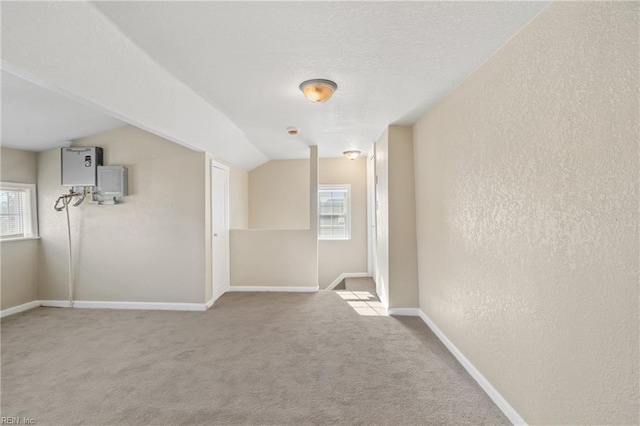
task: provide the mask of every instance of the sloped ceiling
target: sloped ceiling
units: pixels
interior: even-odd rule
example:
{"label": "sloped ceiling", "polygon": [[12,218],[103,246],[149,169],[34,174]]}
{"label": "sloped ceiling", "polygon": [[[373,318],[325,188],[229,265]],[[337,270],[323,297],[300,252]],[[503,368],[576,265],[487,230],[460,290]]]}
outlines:
{"label": "sloped ceiling", "polygon": [[[548,2],[114,2],[2,2],[3,67],[10,66],[13,73],[24,71],[82,100],[91,102],[115,117],[192,148],[206,151],[248,170],[271,159],[307,158],[309,145],[318,145],[321,158],[340,156],[345,149],[367,150],[388,124],[410,125],[478,67],[547,6]],[[325,104],[313,104],[304,99],[297,86],[311,77],[335,80],[339,87],[333,98]],[[285,133],[288,126],[301,128],[295,138]]]}
{"label": "sloped ceiling", "polygon": [[79,103],[2,70],[1,75],[2,125],[0,142],[3,146],[32,151],[40,151],[68,144],[69,141],[99,133],[119,127],[126,123],[99,112],[88,106]]}
{"label": "sloped ceiling", "polygon": [[[340,156],[344,150],[354,148],[365,151],[388,124],[412,124],[430,106],[458,84],[545,7],[547,3],[496,2],[137,2],[105,2],[96,4],[120,29],[167,70],[225,113],[245,132],[250,141],[270,158],[301,158],[307,155],[306,145],[317,144],[322,157]],[[334,80],[340,87],[327,104],[313,104],[303,98],[298,88],[299,83],[310,78],[324,78]],[[300,127],[299,135],[291,138],[285,131],[287,125]]]}

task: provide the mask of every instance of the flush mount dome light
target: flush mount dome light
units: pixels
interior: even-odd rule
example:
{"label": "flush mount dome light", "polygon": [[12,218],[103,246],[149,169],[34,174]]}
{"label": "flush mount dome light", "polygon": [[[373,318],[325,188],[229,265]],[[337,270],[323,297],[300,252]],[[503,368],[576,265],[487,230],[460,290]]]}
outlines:
{"label": "flush mount dome light", "polygon": [[355,160],[356,159],[360,156],[361,152],[362,151],[356,150],[350,150],[343,152],[343,153],[347,159],[351,160]]}
{"label": "flush mount dome light", "polygon": [[329,100],[337,89],[337,84],[333,81],[321,79],[313,79],[302,82],[299,87],[309,101],[316,103],[321,103]]}

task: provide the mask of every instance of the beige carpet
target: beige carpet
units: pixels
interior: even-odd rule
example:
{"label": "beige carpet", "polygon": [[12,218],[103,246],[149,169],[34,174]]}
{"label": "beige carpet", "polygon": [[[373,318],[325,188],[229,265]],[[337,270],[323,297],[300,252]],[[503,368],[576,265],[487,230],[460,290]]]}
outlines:
{"label": "beige carpet", "polygon": [[208,312],[130,311],[40,308],[1,320],[1,415],[33,418],[39,424],[86,425],[267,424],[279,425],[326,424],[382,424],[405,425],[446,424],[509,424],[506,418],[419,319],[360,315],[335,291],[312,294],[242,293],[225,294]]}
{"label": "beige carpet", "polygon": [[356,278],[345,278],[345,289],[347,290],[364,291],[368,291],[375,294],[375,283],[372,278],[368,277],[360,277]]}

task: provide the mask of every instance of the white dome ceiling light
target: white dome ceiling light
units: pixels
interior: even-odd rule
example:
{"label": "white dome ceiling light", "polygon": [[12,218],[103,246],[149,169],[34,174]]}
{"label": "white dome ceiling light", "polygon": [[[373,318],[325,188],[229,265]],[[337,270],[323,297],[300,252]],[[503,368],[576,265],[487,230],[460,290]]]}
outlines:
{"label": "white dome ceiling light", "polygon": [[299,87],[300,89],[308,100],[315,103],[322,103],[329,100],[337,89],[337,84],[333,81],[322,79],[313,79],[302,82]]}
{"label": "white dome ceiling light", "polygon": [[347,150],[349,151],[344,151],[343,153],[346,158],[350,160],[354,160],[358,158],[360,156],[361,152],[362,151],[356,150]]}

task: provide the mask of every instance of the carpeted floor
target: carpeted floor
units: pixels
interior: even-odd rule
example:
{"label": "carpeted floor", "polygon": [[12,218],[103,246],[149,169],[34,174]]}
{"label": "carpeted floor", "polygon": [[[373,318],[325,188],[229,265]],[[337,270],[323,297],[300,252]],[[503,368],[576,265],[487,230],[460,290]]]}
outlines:
{"label": "carpeted floor", "polygon": [[40,308],[5,318],[1,323],[1,415],[33,418],[38,424],[95,425],[259,424],[288,425],[319,424],[382,424],[405,425],[445,424],[506,424],[510,423],[420,319],[382,316],[361,316],[336,291],[311,294],[257,293],[226,293],[208,312],[131,311]]}

